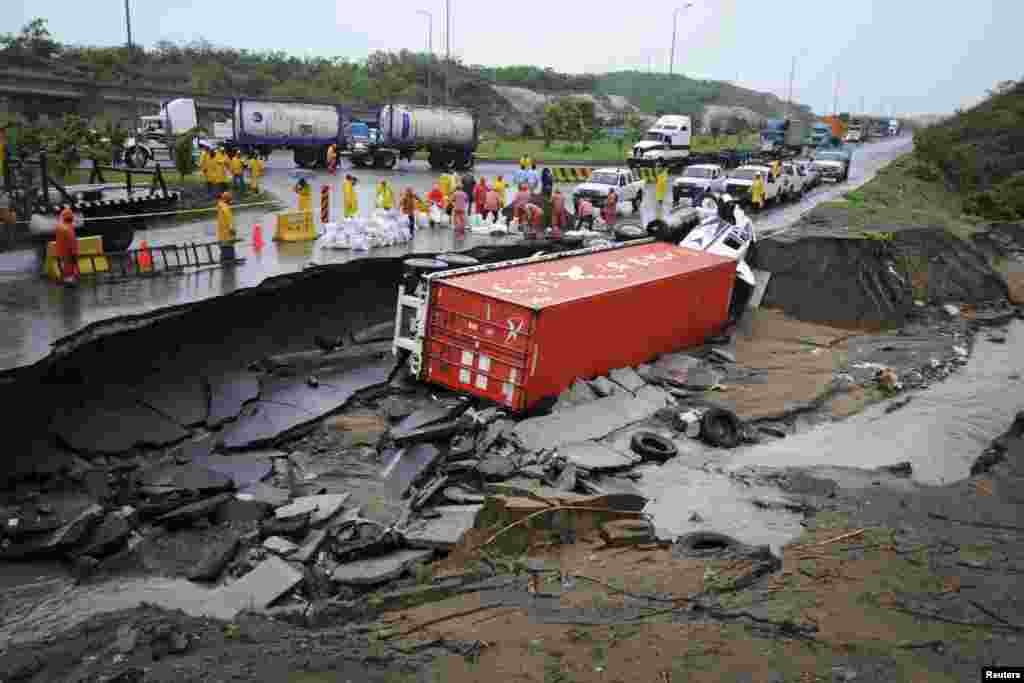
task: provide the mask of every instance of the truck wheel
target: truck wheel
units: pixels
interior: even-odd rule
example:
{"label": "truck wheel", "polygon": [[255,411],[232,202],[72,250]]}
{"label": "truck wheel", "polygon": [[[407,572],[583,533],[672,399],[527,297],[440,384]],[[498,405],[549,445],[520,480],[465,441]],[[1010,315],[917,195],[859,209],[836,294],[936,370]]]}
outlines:
{"label": "truck wheel", "polygon": [[128,166],[134,168],[144,168],[148,163],[150,156],[147,150],[141,147],[133,147],[128,150],[125,156],[125,161]]}
{"label": "truck wheel", "polygon": [[386,154],[375,157],[374,164],[376,168],[387,169],[393,169],[397,162],[396,156],[391,154]]}

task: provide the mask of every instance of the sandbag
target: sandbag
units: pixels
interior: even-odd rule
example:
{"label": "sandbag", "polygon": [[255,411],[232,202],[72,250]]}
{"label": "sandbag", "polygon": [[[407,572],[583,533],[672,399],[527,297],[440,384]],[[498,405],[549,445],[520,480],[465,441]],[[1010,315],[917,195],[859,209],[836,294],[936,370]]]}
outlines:
{"label": "sandbag", "polygon": [[444,214],[438,206],[434,205],[430,209],[430,220],[437,224],[441,223],[442,217]]}

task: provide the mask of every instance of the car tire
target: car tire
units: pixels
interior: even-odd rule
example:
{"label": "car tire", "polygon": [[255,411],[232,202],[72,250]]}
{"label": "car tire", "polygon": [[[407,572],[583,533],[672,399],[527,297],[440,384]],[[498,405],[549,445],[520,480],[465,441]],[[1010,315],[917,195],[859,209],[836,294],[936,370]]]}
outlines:
{"label": "car tire", "polygon": [[672,441],[654,432],[646,431],[639,431],[632,436],[630,444],[633,451],[644,458],[661,462],[665,462],[678,454],[678,449]]}
{"label": "car tire", "polygon": [[145,168],[150,158],[149,154],[143,147],[133,147],[125,154],[125,161],[128,166],[132,168]]}
{"label": "car tire", "polygon": [[740,422],[737,416],[730,411],[722,409],[711,409],[701,417],[701,436],[710,445],[723,448],[735,448],[740,444],[742,431]]}

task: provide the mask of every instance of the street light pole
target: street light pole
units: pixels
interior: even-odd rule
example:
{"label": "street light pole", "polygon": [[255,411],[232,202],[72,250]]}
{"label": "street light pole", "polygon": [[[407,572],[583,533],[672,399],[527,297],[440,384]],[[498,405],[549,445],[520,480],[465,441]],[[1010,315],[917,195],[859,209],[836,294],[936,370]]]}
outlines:
{"label": "street light pole", "polygon": [[676,42],[677,22],[678,13],[692,7],[693,3],[687,3],[684,7],[675,9],[673,12],[673,25],[672,42],[670,52],[670,61],[669,76],[673,75],[674,65],[674,55]]}
{"label": "street light pole", "polygon": [[445,105],[448,107],[450,95],[450,38],[451,19],[450,14],[450,0],[445,0],[444,8],[445,24],[445,48],[446,52],[445,63]]}
{"label": "street light pole", "polygon": [[427,47],[428,51],[427,74],[428,106],[432,106],[432,97],[431,74],[433,63],[432,32],[432,15],[429,11],[423,10],[417,10],[417,14],[425,15],[428,19],[428,34]]}
{"label": "street light pole", "polygon": [[130,0],[125,0],[125,14],[127,33],[127,43],[130,56],[133,46],[131,30],[130,8],[129,5]]}
{"label": "street light pole", "polygon": [[787,106],[788,115],[791,119],[792,116],[793,81],[794,83],[796,64],[797,58],[795,54],[793,57],[789,83]]}

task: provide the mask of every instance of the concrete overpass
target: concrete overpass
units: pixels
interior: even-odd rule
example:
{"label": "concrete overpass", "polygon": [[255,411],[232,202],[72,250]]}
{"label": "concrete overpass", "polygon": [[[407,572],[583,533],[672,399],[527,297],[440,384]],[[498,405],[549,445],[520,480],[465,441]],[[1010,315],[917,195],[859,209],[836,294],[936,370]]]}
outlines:
{"label": "concrete overpass", "polygon": [[[85,79],[75,79],[47,73],[43,71],[14,68],[0,68],[0,111],[21,115],[27,122],[45,124],[59,119],[66,113],[76,113],[90,121],[101,115],[127,126],[126,118],[134,121],[139,115],[155,114],[161,103],[167,100],[180,97],[191,97],[196,100],[201,125],[211,127],[214,120],[232,116],[232,98],[198,94],[183,90],[165,90],[143,87],[134,87],[129,84],[105,84]],[[361,107],[353,111],[353,116],[360,119],[375,118],[375,111],[369,108]]]}

